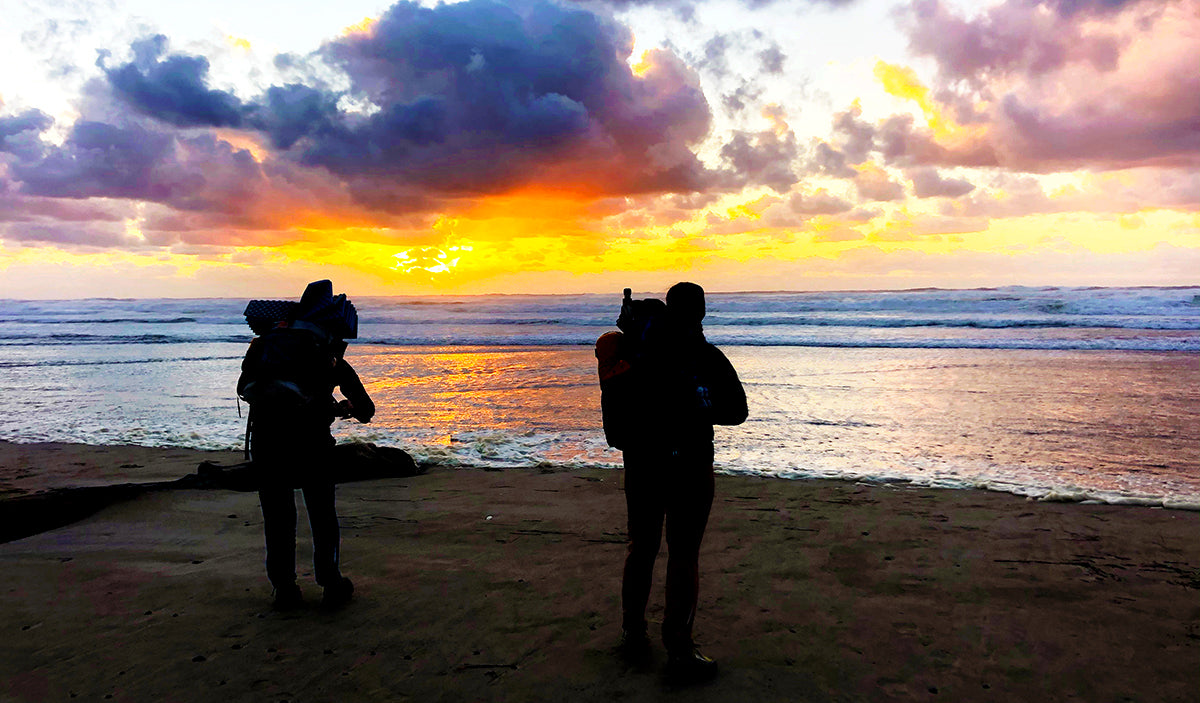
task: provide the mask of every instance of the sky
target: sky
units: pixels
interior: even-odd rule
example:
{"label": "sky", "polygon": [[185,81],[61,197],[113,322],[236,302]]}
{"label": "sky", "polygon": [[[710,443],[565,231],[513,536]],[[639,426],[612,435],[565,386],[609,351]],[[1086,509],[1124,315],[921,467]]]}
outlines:
{"label": "sky", "polygon": [[0,69],[0,298],[297,296],[306,282],[327,277],[351,295],[661,291],[677,280],[693,280],[711,291],[966,288],[1014,285],[1195,285],[1200,257],[1200,0],[587,0],[466,0],[462,2],[81,0],[0,0],[0,40],[7,51]]}

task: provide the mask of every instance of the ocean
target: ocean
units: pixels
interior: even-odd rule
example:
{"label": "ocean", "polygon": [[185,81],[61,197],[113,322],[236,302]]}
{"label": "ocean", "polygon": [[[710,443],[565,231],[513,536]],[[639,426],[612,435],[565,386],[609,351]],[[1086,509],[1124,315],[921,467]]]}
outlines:
{"label": "ocean", "polygon": [[[1033,288],[993,289],[709,294],[705,333],[733,362],[747,390],[751,418],[742,426],[717,428],[717,467],[722,472],[799,479],[816,477],[1006,491],[1041,499],[1143,504],[1200,509],[1200,288]],[[411,297],[353,297],[360,314],[359,334],[347,354],[378,405],[378,415],[368,426],[339,420],[334,433],[343,441],[368,441],[403,448],[420,461],[443,466],[524,467],[620,467],[620,454],[606,446],[601,428],[593,342],[615,326],[621,292],[612,295]],[[246,299],[92,299],[56,301],[0,300],[0,441],[51,441],[222,449],[241,448],[245,424],[233,389],[251,332],[242,316]],[[661,297],[661,292],[638,291],[634,297]]]}

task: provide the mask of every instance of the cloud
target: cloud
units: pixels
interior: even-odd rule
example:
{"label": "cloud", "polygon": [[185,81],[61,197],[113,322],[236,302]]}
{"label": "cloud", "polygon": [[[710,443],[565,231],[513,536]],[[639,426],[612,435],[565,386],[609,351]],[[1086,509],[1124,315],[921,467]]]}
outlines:
{"label": "cloud", "polygon": [[635,76],[626,63],[633,41],[628,28],[587,11],[538,0],[511,6],[489,0],[426,8],[408,1],[395,4],[367,29],[325,43],[316,57],[344,74],[349,86],[340,90],[297,83],[273,87],[249,101],[206,86],[207,61],[200,57],[164,55],[165,42],[158,36],[135,45],[135,60],[105,71],[115,98],[156,119],[175,126],[241,127],[266,133],[279,158],[326,169],[350,182],[352,190],[379,204],[381,192],[402,204],[425,202],[429,198],[470,196],[539,183],[605,194],[699,190],[716,176],[706,171],[691,149],[708,134],[712,115],[695,73],[670,52],[654,51],[646,57],[645,73]]}
{"label": "cloud", "polygon": [[799,154],[799,147],[795,135],[785,120],[786,116],[779,106],[768,106],[762,113],[773,125],[770,129],[752,133],[738,130],[721,148],[721,158],[731,165],[733,172],[738,174],[743,182],[767,186],[780,193],[785,192],[799,180],[793,168],[793,163]]}
{"label": "cloud", "polygon": [[953,178],[944,178],[933,168],[925,168],[912,169],[906,175],[913,184],[914,194],[917,198],[946,197],[955,198],[966,194],[975,189],[974,185],[966,180]]}
{"label": "cloud", "polygon": [[805,164],[806,170],[812,173],[822,174],[837,178],[854,178],[858,172],[849,166],[846,154],[824,141],[817,141],[812,147]]}
{"label": "cloud", "polygon": [[[1081,168],[1118,169],[1149,165],[1200,167],[1200,73],[1195,70],[1196,56],[1200,54],[1200,16],[1193,3],[1161,0],[1063,0],[1039,3],[1015,0],[999,3],[972,17],[963,17],[939,0],[914,0],[899,15],[914,54],[933,58],[939,72],[933,92],[945,113],[976,121],[999,165],[1031,172],[1049,172]],[[964,147],[934,134],[935,150],[909,130],[903,151],[912,163],[936,165],[964,164],[972,160]],[[975,145],[976,155],[988,153]]]}
{"label": "cloud", "polygon": [[789,207],[795,213],[808,216],[841,214],[853,210],[853,204],[845,200],[832,195],[823,189],[817,189],[814,193],[806,194],[797,192],[791,195],[788,200]]}
{"label": "cloud", "polygon": [[[167,39],[159,34],[134,42],[130,59],[118,63],[105,53],[97,63],[102,77],[88,85],[79,120],[50,138],[51,118],[38,110],[0,117],[0,185],[28,199],[112,199],[149,204],[141,221],[146,242],[275,241],[286,229],[344,227],[374,228],[401,227],[410,215],[468,209],[490,196],[543,188],[592,200],[668,194],[695,194],[763,184],[785,191],[794,181],[795,136],[778,122],[765,132],[737,132],[725,149],[722,169],[707,168],[694,152],[710,134],[712,115],[696,71],[665,49],[647,52],[635,73],[628,62],[634,42],[629,29],[606,16],[544,0],[509,4],[488,0],[426,7],[410,2],[397,3],[371,25],[328,42],[311,54],[278,57],[296,79],[242,97],[213,86],[206,57],[171,52]],[[781,64],[783,54],[775,47],[760,57],[769,68]],[[35,233],[38,241],[74,241],[67,237]],[[121,240],[100,232],[96,242],[111,245]]]}
{"label": "cloud", "polygon": [[845,111],[834,114],[832,128],[839,142],[839,149],[846,157],[849,163],[857,164],[864,162],[874,147],[873,143],[875,131],[872,125],[860,119],[862,113],[860,104],[856,103]]}
{"label": "cloud", "polygon": [[83,200],[27,197],[11,193],[0,193],[0,222],[47,222],[51,221],[75,223],[77,227],[90,222],[118,222],[133,216],[133,206],[123,201],[97,199]]}
{"label": "cloud", "polygon": [[100,197],[161,200],[169,198],[172,189],[178,185],[157,177],[158,166],[167,161],[169,153],[175,146],[172,136],[134,126],[123,128],[100,122],[80,121],[72,127],[65,142],[59,149],[48,150],[45,156],[34,161],[18,162],[11,167],[12,176],[22,184],[22,192],[38,196],[79,198]]}
{"label": "cloud", "polygon": [[857,168],[858,172],[854,179],[855,186],[860,197],[869,201],[894,201],[903,199],[905,193],[903,185],[891,179],[887,171],[871,164],[865,164]]}
{"label": "cloud", "polygon": [[700,189],[708,176],[689,148],[707,135],[712,117],[695,73],[668,51],[650,52],[642,76],[633,75],[626,62],[633,44],[628,29],[591,13],[540,1],[512,7],[483,0],[427,9],[412,3],[397,3],[369,31],[329,43],[321,51],[326,60],[345,71],[357,96],[380,108],[367,118],[342,114],[330,130],[310,133],[299,157],[304,164],[323,166],[343,176],[382,175],[416,184],[433,193],[464,194],[502,190],[524,183],[551,183],[609,194]]}
{"label": "cloud", "polygon": [[208,126],[217,127],[237,127],[243,123],[243,110],[240,100],[226,92],[207,88],[205,84],[210,64],[204,57],[176,55],[163,58],[167,45],[167,38],[161,34],[135,41],[132,47],[135,57],[132,62],[113,68],[105,68],[106,57],[102,56],[99,62],[116,96],[141,112],[180,127]]}
{"label": "cloud", "polygon": [[0,116],[0,153],[10,153],[21,159],[39,158],[43,147],[39,135],[53,124],[52,118],[39,110],[34,109],[9,117]]}
{"label": "cloud", "polygon": [[81,227],[78,223],[60,222],[28,222],[6,223],[0,222],[0,239],[23,242],[44,243],[62,245],[85,245],[91,247],[134,247],[142,242],[130,236],[123,225],[104,222],[92,222],[86,227]]}
{"label": "cloud", "polygon": [[944,209],[947,214],[976,217],[1004,218],[1053,213],[1082,212],[1115,214],[1156,210],[1174,210],[1193,211],[1200,208],[1200,172],[1190,169],[1139,168],[1118,173],[1095,173],[1082,176],[1080,182],[1049,192],[1035,176],[998,174],[991,177],[987,184],[956,200]]}
{"label": "cloud", "polygon": [[764,73],[775,75],[779,75],[783,74],[787,56],[778,44],[774,43],[758,53],[758,57],[761,63],[761,68]]}
{"label": "cloud", "polygon": [[[694,0],[575,0],[582,6],[595,6],[623,10],[635,7],[655,6],[665,8],[673,8],[683,17],[689,19],[694,16],[695,7],[698,3]],[[806,6],[813,6],[845,7],[858,2],[858,0],[803,0],[802,4]],[[753,9],[768,7],[782,0],[741,0],[743,4]]]}
{"label": "cloud", "polygon": [[972,19],[962,18],[939,0],[914,0],[905,15],[911,46],[917,53],[935,56],[944,75],[984,86],[989,78],[1010,73],[1037,75],[1049,73],[1074,62],[1085,62],[1100,70],[1111,70],[1118,61],[1119,38],[1103,29],[1093,30],[1083,25],[1098,10],[1106,14],[1119,10],[1120,6],[1134,3],[1066,2],[1033,3],[1022,0],[1008,0],[992,7]]}

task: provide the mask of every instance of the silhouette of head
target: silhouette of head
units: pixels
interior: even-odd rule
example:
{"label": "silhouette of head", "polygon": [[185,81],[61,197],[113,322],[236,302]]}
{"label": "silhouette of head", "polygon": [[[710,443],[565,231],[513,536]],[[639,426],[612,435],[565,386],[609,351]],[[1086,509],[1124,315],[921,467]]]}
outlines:
{"label": "silhouette of head", "polygon": [[699,324],[705,316],[705,309],[704,292],[701,286],[688,282],[680,282],[671,287],[667,292],[666,301],[667,308],[671,315],[680,322],[684,324]]}

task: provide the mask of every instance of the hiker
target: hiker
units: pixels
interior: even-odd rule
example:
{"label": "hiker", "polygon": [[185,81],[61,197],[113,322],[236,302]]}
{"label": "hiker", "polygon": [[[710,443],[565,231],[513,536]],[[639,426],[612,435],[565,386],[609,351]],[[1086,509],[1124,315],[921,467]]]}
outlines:
{"label": "hiker", "polygon": [[[251,343],[243,361],[237,388],[239,396],[251,403],[246,446],[258,480],[266,546],[266,571],[274,590],[274,606],[282,611],[298,607],[303,603],[295,572],[296,522],[295,488],[302,491],[312,534],[315,581],[324,589],[322,606],[335,607],[350,601],[354,586],[339,570],[340,533],[335,505],[332,422],[337,417],[352,417],[365,424],[374,416],[375,407],[353,368],[343,357],[347,339],[357,337],[357,311],[344,295],[333,296],[330,280],[309,283],[298,304],[276,301],[251,301],[245,316],[258,336]],[[332,393],[337,386],[345,399],[336,403]]]}
{"label": "hiker", "polygon": [[668,652],[667,676],[682,681],[701,681],[716,675],[717,664],[697,650],[692,634],[699,588],[699,550],[714,496],[713,424],[736,425],[747,419],[746,397],[739,378],[726,357],[704,338],[701,322],[706,312],[702,287],[684,281],[668,290],[665,307],[657,300],[631,301],[628,289],[618,325],[624,332],[605,334],[597,344],[606,435],[613,446],[623,450],[629,540],[623,573],[621,650],[633,661],[644,662],[651,651],[645,616],[656,559],[665,527],[668,555],[662,641]]}

